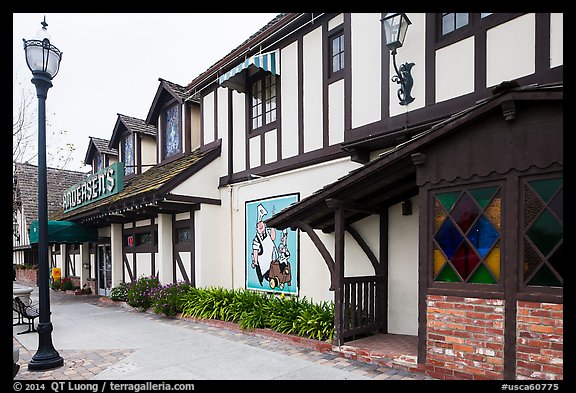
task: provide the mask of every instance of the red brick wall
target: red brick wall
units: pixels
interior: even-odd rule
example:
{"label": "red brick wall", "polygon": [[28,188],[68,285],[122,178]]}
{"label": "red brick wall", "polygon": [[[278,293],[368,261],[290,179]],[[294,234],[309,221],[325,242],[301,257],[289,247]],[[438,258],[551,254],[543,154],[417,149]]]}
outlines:
{"label": "red brick wall", "polygon": [[438,379],[503,379],[504,329],[504,301],[497,299],[486,299],[449,296],[427,295],[427,361],[424,367],[428,374]]}
{"label": "red brick wall", "polygon": [[517,342],[516,379],[555,380],[563,380],[563,304],[518,301],[517,306]]}
{"label": "red brick wall", "polygon": [[16,269],[16,281],[21,282],[32,284],[32,285],[37,286],[38,284],[38,276],[39,274],[38,269]]}

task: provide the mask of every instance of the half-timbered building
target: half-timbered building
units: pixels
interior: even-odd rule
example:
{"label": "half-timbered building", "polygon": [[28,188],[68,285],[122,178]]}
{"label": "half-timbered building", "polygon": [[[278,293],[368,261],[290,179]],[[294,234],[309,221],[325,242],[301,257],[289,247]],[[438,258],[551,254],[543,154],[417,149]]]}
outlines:
{"label": "half-timbered building", "polygon": [[148,113],[137,119],[120,114],[107,147],[117,150],[124,187],[113,195],[60,212],[53,218],[98,227],[100,252],[92,259],[104,294],[110,288],[143,275],[157,275],[163,283],[183,280],[200,287],[242,288],[335,302],[335,345],[342,346],[359,335],[386,334],[414,337],[417,346],[416,367],[442,378],[562,379],[563,375],[563,117],[563,13],[408,13],[404,41],[394,46],[387,38],[390,16],[385,13],[283,13],[277,17],[185,86],[161,79]]}

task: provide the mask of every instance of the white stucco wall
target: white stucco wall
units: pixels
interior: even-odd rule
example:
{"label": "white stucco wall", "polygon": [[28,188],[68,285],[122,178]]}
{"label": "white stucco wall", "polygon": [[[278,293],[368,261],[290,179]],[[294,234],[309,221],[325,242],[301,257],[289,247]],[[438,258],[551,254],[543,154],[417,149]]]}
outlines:
{"label": "white stucco wall", "polygon": [[329,85],[328,90],[328,123],[329,145],[332,145],[340,143],[344,141],[344,79],[342,79]]}
{"label": "white stucco wall", "polygon": [[504,81],[511,80],[535,73],[535,14],[531,13],[519,17],[503,24],[497,26],[487,31],[487,62],[486,79],[487,87],[496,85]]}
{"label": "white stucco wall", "polygon": [[[218,227],[218,231],[228,231],[223,242],[215,243],[218,256],[213,262],[220,266],[222,260],[228,261],[220,271],[220,277],[213,276],[215,280],[224,279],[230,271],[231,284],[236,288],[244,288],[246,276],[245,245],[245,202],[254,200],[299,192],[301,200],[317,190],[323,185],[333,182],[350,171],[356,168],[360,165],[345,158],[284,173],[237,184],[222,190],[221,196],[222,202],[220,209],[213,208],[213,214],[215,218],[218,210],[222,212],[220,219],[222,223],[232,223],[231,227]],[[299,233],[299,295],[316,301],[333,300],[333,292],[329,291],[330,283],[330,277],[328,269],[319,252],[305,233]],[[372,266],[365,256],[358,253],[358,258],[350,258],[350,261],[354,260],[364,267],[352,266],[350,272],[361,274]],[[320,232],[318,234],[330,252],[334,254],[334,234],[327,235]],[[347,243],[351,244],[347,252],[354,253],[354,249],[359,249],[354,240],[347,237]],[[211,247],[212,241],[204,239],[208,234],[202,233],[202,247]],[[200,211],[196,212],[197,216],[206,213],[203,206]],[[201,217],[202,223],[213,219]],[[207,273],[202,273],[204,277],[208,277]],[[359,229],[364,235],[364,228]],[[233,266],[228,265],[233,259]]]}
{"label": "white stucco wall", "polygon": [[305,35],[303,39],[303,90],[304,150],[306,152],[322,148],[323,144],[323,114],[322,91],[323,76],[322,69],[322,27],[318,28]]}
{"label": "white stucco wall", "polygon": [[151,165],[156,165],[157,163],[156,152],[157,148],[156,139],[151,136],[147,135],[143,135],[141,139],[141,152],[142,168],[142,172],[144,172],[151,168]]}
{"label": "white stucco wall", "polygon": [[436,51],[435,58],[436,79],[435,83],[436,89],[436,102],[444,101],[462,95],[474,92],[475,55],[474,57],[474,36],[468,38],[442,48]]}
{"label": "white stucco wall", "polygon": [[177,186],[170,192],[173,194],[212,198],[219,198],[220,194],[218,190],[219,182],[219,173],[221,166],[220,160],[222,159],[222,155],[213,161]]}
{"label": "white stucco wall", "polygon": [[[228,89],[220,86],[217,90],[217,106],[218,104],[217,113],[218,125],[217,129],[218,137],[222,142],[222,152],[228,152],[228,114],[229,110],[228,105]],[[221,155],[219,176],[225,176],[228,172],[228,155],[225,153]]]}
{"label": "white stucco wall", "polygon": [[417,335],[418,322],[418,223],[419,209],[418,198],[411,198],[412,206],[412,215],[402,216],[401,203],[389,208],[389,238],[388,243],[389,247],[388,254],[389,273],[388,290],[388,332],[399,334]]}
{"label": "white stucco wall", "polygon": [[232,158],[233,162],[233,172],[239,172],[246,169],[246,143],[245,139],[246,135],[246,129],[245,95],[236,91],[232,91],[233,99],[233,147],[234,153]]}
{"label": "white stucco wall", "polygon": [[203,143],[207,144],[214,141],[214,96],[215,92],[212,92],[203,97],[202,102],[203,134]]}
{"label": "white stucco wall", "polygon": [[352,128],[357,127],[377,121],[381,119],[381,61],[382,41],[381,13],[351,13],[351,64],[345,64],[345,67],[351,67],[352,79]]}
{"label": "white stucco wall", "polygon": [[282,140],[282,158],[288,158],[298,155],[298,140],[299,142],[298,128],[298,42],[296,41],[281,49],[281,68],[282,72],[281,79],[281,102]]}
{"label": "white stucco wall", "polygon": [[552,68],[563,64],[563,13],[551,13],[550,40],[550,67]]}

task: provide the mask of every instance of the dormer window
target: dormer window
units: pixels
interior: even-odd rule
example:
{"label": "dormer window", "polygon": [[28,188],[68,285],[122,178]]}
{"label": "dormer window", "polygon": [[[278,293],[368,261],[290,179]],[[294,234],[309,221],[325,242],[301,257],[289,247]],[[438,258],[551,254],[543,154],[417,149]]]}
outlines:
{"label": "dormer window", "polygon": [[123,138],[121,142],[122,160],[124,163],[125,172],[125,176],[130,175],[135,173],[134,159],[133,138],[132,134],[129,134]]}
{"label": "dormer window", "polygon": [[93,172],[97,172],[104,168],[104,162],[102,154],[98,153],[95,156],[95,171]]}
{"label": "dormer window", "polygon": [[174,104],[167,108],[162,115],[162,125],[163,135],[162,139],[163,143],[162,148],[162,157],[165,159],[182,152],[180,117],[179,104]]}

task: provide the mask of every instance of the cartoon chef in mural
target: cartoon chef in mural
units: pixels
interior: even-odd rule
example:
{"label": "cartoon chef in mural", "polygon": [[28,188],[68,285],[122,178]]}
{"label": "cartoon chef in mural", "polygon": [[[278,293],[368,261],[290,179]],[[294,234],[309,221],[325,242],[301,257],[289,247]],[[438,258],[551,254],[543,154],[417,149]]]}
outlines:
{"label": "cartoon chef in mural", "polygon": [[286,229],[282,231],[282,237],[278,246],[275,244],[276,236],[276,230],[272,228],[268,228],[262,219],[269,213],[261,203],[257,207],[257,215],[256,232],[252,244],[252,261],[251,266],[256,272],[261,287],[266,279],[271,289],[283,289],[285,284],[289,286],[291,283],[291,271],[289,259],[290,253],[287,244],[288,233]]}

